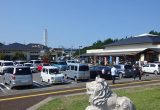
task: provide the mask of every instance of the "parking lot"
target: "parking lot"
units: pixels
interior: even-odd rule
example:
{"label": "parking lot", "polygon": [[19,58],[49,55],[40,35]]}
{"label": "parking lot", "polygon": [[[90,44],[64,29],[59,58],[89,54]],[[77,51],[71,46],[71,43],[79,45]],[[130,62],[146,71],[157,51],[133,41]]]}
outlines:
{"label": "parking lot", "polygon": [[[86,82],[87,81],[81,81],[75,82],[75,81],[70,79],[66,79],[66,82],[63,84],[53,84],[51,85],[47,83],[41,81],[40,74],[41,73],[33,73],[33,86],[31,87],[17,87],[13,89],[10,89],[9,86],[4,84],[3,81],[3,76],[0,76],[0,96],[12,95],[19,94],[28,93],[41,91],[50,90],[55,90],[68,88],[75,87],[85,86]],[[150,74],[142,76],[142,80],[147,80],[160,78],[160,77],[158,74],[157,76],[153,74]],[[126,78],[118,79],[117,77],[116,82],[117,83],[125,82],[132,81],[133,81],[133,78]],[[111,80],[108,80],[108,83],[111,84]],[[137,77],[135,81],[139,81]],[[89,81],[91,81],[90,79]]]}
{"label": "parking lot", "polygon": [[27,86],[20,87],[16,87],[12,89],[9,88],[9,85],[4,84],[3,81],[3,75],[0,76],[0,95],[11,95],[24,93],[33,92],[46,90],[50,90],[55,88],[56,89],[60,88],[64,88],[64,86],[68,87],[72,85],[74,85],[74,81],[70,80],[65,80],[67,81],[63,84],[59,84],[51,85],[45,82],[42,82],[40,77],[40,73],[33,73],[33,86],[31,87],[25,87]]}

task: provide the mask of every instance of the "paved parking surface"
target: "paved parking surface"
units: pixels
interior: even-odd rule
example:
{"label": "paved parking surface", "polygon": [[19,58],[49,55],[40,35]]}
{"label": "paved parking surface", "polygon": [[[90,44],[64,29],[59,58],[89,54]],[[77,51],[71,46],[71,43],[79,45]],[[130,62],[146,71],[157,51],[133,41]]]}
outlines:
{"label": "paved parking surface", "polygon": [[[33,73],[33,86],[31,87],[17,87],[13,89],[10,89],[8,86],[8,85],[3,84],[3,76],[0,76],[0,96],[13,95],[27,93],[42,91],[48,90],[52,90],[68,88],[81,86],[85,86],[86,82],[87,81],[82,81],[74,82],[73,80],[67,79],[65,84],[59,84],[49,85],[48,83],[42,82],[41,83],[40,73]],[[142,80],[150,80],[160,78],[160,75],[157,76],[153,74],[147,74],[142,77]],[[115,82],[118,83],[124,82],[128,82],[133,80],[133,78],[125,78],[119,79],[117,78]],[[109,83],[111,83],[111,80],[106,81]],[[138,77],[137,77],[135,81],[138,81]]]}
{"label": "paved parking surface", "polygon": [[[19,87],[14,89],[10,89],[8,86],[3,84],[3,76],[0,76],[0,110],[24,110],[46,98],[49,96],[55,96],[69,94],[84,92],[86,91],[85,89],[86,81],[78,81],[77,83],[71,80],[67,80],[70,82],[65,84],[50,85],[44,82],[41,82],[40,75],[39,73],[35,73],[34,75],[33,73],[33,81],[34,79],[33,85],[31,88],[25,87]],[[116,88],[118,85],[120,89],[126,86],[131,86],[146,84],[154,84],[159,83],[160,76],[159,75],[157,76],[153,74],[149,74],[149,75],[146,76],[146,75],[142,77],[142,80],[145,80],[143,81],[139,81],[137,77],[135,81],[133,81],[133,78],[125,78],[121,79],[121,80],[117,78],[116,80],[116,84],[114,85],[111,84],[112,81],[111,80],[107,80],[107,81],[111,87],[112,88]],[[155,81],[150,81],[150,80],[154,80]],[[127,82],[129,83],[126,83]]]}
{"label": "paved parking surface", "polygon": [[[64,84],[55,84],[51,85],[45,82],[41,82],[40,73],[33,73],[33,86],[31,87],[25,87],[27,86],[21,87],[17,87],[13,89],[10,89],[9,86],[4,84],[3,81],[3,76],[0,76],[0,96],[8,95],[12,95],[25,93],[30,92],[28,93],[32,92],[36,92],[39,91],[56,89],[65,88],[69,88],[78,84],[72,80],[67,79]],[[78,83],[80,83],[79,81]]]}

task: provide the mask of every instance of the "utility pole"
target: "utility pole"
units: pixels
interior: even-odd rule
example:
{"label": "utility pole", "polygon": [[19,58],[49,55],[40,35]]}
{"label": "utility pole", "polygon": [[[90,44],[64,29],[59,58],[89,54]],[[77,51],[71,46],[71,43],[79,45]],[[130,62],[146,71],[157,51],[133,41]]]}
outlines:
{"label": "utility pole", "polygon": [[79,46],[79,58],[80,60],[80,56],[81,52],[80,54],[80,48],[83,46]]}

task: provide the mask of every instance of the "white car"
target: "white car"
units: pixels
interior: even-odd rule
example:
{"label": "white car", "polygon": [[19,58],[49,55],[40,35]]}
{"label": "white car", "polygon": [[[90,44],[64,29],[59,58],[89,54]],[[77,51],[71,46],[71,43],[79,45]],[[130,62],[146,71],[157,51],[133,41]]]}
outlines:
{"label": "white car", "polygon": [[14,65],[13,61],[0,61],[0,74],[4,74],[4,70],[9,67],[13,67]]}
{"label": "white car", "polygon": [[24,63],[24,66],[26,66],[30,67],[32,73],[35,72],[36,72],[36,67],[34,67],[32,63]]}
{"label": "white car", "polygon": [[160,64],[156,63],[149,63],[147,64],[142,66],[142,72],[150,73],[154,73],[156,75],[160,73]]}
{"label": "white car", "polygon": [[43,67],[43,68],[41,72],[41,81],[42,81],[46,82],[50,84],[57,83],[64,83],[64,75],[61,73],[60,73],[58,68],[56,67],[50,66],[47,66]]}

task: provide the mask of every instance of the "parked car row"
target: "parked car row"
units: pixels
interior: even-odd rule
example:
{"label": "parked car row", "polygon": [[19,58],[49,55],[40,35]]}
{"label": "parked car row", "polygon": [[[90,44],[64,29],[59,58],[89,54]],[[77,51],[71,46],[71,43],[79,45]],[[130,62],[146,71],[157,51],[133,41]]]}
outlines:
{"label": "parked car row", "polygon": [[[92,79],[93,77],[93,79],[98,76],[102,78],[109,79],[111,79],[111,68],[113,67],[107,66],[91,66],[90,69],[90,75]],[[113,65],[116,69],[117,70],[116,74],[116,78],[117,77],[120,79],[124,77],[133,77],[134,73],[134,71],[132,65],[127,65],[129,64],[123,65],[125,64],[120,64],[118,65]]]}
{"label": "parked car row", "polygon": [[[66,78],[70,78],[76,80],[76,81],[80,79],[90,79],[89,66],[86,64],[71,64],[68,69],[64,72],[62,73],[59,69],[58,67],[50,66],[44,66],[40,74],[41,78],[41,81],[51,84],[60,83],[65,83],[66,79]],[[33,78],[32,73],[30,67],[24,66],[11,66],[13,67],[9,67],[4,70],[3,81],[4,79],[4,84],[8,84],[11,89],[17,86],[32,86],[33,82]]]}
{"label": "parked car row", "polygon": [[[111,68],[113,67],[107,66],[93,66],[89,67],[88,64],[74,63],[70,63],[66,68],[66,70],[65,71],[61,71],[59,68],[59,67],[48,65],[42,65],[41,70],[40,77],[41,75],[41,81],[51,84],[60,83],[65,83],[66,79],[68,78],[73,79],[76,81],[86,79],[84,80],[94,79],[98,76],[99,77],[107,79],[111,79]],[[4,84],[8,84],[10,88],[12,88],[16,86],[32,86],[33,82],[32,70],[31,67],[32,63],[24,63],[24,66],[14,66],[9,63],[12,63],[8,61],[6,62],[1,62],[1,65],[5,66],[9,65],[8,67],[4,68],[3,69],[4,74],[3,78],[4,80]],[[134,67],[133,69],[132,65],[126,64],[124,65],[121,64],[117,65],[112,65],[117,69],[116,76],[120,79],[123,77],[133,77],[134,73]],[[143,65],[142,68],[142,72],[147,72],[156,74],[160,73],[160,64],[156,63],[148,63],[150,64]]]}
{"label": "parked car row", "polygon": [[[9,67],[4,70],[4,73],[3,78],[4,84],[8,84],[10,89],[11,89],[18,86],[32,86],[33,82],[33,77],[30,67],[26,66],[11,66],[13,67]],[[64,83],[65,79],[64,81],[64,76],[59,70],[57,67],[49,66],[44,66],[42,70],[40,75],[41,77],[41,81],[42,81],[46,82],[50,84],[57,83]]]}

